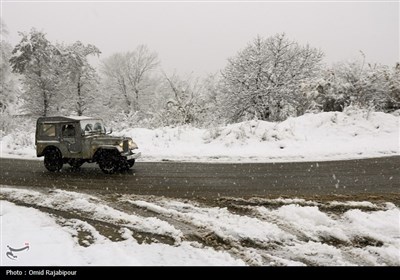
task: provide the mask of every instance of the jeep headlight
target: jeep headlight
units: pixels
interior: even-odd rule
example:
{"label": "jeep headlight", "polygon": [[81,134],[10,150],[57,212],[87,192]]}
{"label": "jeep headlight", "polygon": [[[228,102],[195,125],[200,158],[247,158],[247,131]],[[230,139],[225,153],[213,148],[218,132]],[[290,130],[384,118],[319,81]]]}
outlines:
{"label": "jeep headlight", "polygon": [[121,141],[117,144],[122,148],[123,148],[123,141]]}
{"label": "jeep headlight", "polygon": [[128,144],[130,150],[137,149],[138,147],[136,143],[132,140],[130,140],[129,139]]}

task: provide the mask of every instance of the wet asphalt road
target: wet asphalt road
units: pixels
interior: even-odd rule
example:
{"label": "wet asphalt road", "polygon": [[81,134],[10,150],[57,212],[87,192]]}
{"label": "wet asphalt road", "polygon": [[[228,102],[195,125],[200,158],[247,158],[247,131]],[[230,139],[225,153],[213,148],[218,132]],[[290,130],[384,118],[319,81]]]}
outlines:
{"label": "wet asphalt road", "polygon": [[21,186],[32,188],[56,188],[94,193],[125,193],[196,199],[214,199],[220,197],[241,197],[245,198],[259,196],[272,198],[277,197],[297,197],[327,199],[338,198],[358,200],[377,200],[394,201],[397,205],[400,200],[400,156],[391,157],[341,161],[316,162],[278,163],[240,163],[236,164],[167,162],[137,162],[132,170],[125,173],[110,175],[103,174],[96,164],[84,164],[79,170],[75,170],[65,165],[61,173],[49,173],[44,167],[42,161],[8,159],[0,158],[0,185]]}

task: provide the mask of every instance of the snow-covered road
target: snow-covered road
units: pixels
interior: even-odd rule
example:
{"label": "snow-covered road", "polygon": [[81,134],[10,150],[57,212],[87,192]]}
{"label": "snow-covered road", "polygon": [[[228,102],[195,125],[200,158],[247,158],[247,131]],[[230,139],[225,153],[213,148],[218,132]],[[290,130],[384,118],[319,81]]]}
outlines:
{"label": "snow-covered road", "polygon": [[[351,202],[321,202],[298,199],[225,199],[225,207],[205,205],[193,201],[150,196],[124,195],[92,195],[55,189],[38,191],[2,186],[0,191],[1,243],[1,265],[400,265],[400,209],[391,203]],[[14,248],[25,246],[29,243],[30,249],[16,253],[17,258],[12,260],[6,256],[7,245]]]}

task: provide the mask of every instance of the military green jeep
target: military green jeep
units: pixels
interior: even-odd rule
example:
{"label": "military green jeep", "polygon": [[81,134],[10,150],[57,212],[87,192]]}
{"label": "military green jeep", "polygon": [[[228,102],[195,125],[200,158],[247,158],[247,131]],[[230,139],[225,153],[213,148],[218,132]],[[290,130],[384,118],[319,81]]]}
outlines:
{"label": "military green jeep", "polygon": [[125,137],[117,137],[109,135],[112,131],[107,133],[105,128],[101,119],[84,117],[40,117],[37,121],[35,142],[37,157],[44,157],[44,165],[48,170],[53,172],[61,170],[63,165],[67,163],[73,167],[78,169],[84,162],[96,162],[104,173],[110,174],[119,171],[127,170],[133,166],[137,158],[141,155],[136,144],[131,138]]}

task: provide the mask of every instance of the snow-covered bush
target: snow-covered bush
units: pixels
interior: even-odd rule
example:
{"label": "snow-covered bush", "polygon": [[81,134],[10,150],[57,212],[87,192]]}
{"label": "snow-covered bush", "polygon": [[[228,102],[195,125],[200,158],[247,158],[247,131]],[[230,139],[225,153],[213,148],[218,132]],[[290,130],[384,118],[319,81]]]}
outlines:
{"label": "snow-covered bush", "polygon": [[318,93],[315,99],[321,110],[326,112],[333,111],[342,111],[349,106],[356,106],[359,108],[368,108],[375,111],[391,112],[400,108],[400,64],[396,64],[392,69],[386,65],[366,63],[364,57],[362,61],[358,60],[354,61],[337,63],[332,68],[324,71],[323,78],[314,85],[317,89]]}

